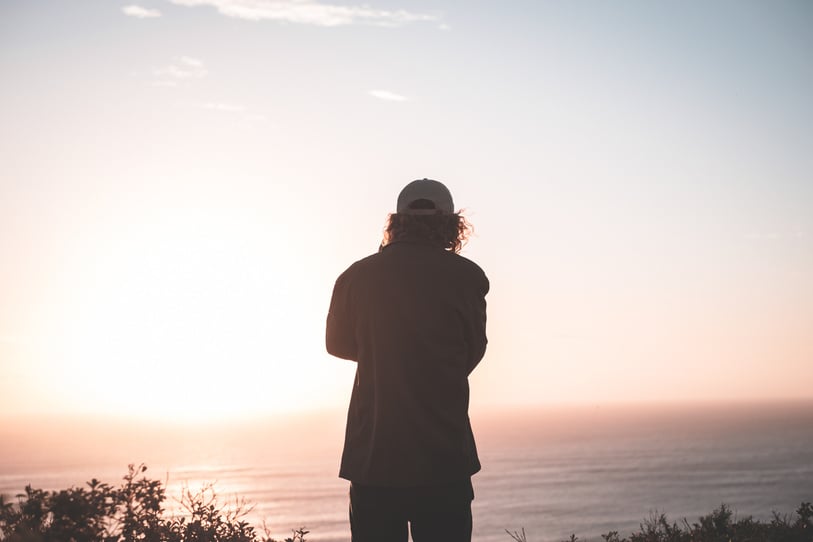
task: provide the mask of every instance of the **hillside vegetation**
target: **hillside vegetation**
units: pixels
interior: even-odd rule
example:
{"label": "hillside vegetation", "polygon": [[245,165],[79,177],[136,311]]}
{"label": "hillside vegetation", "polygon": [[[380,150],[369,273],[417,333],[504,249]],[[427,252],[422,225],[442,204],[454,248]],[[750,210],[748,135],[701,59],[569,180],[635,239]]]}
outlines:
{"label": "hillside vegetation", "polygon": [[[50,491],[25,487],[25,493],[10,499],[0,495],[0,542],[282,542],[272,539],[264,527],[260,531],[245,520],[252,507],[240,499],[230,503],[220,503],[211,484],[196,493],[185,488],[179,500],[180,511],[170,513],[165,509],[166,488],[163,482],[147,478],[145,465],[130,465],[122,483],[117,487],[92,479],[86,486]],[[686,519],[679,523],[669,521],[665,515],[654,515],[642,522],[638,531],[625,536],[612,532],[601,535],[602,542],[813,542],[813,506],[807,502],[801,504],[793,516],[784,516],[774,512],[771,522],[761,522],[748,517],[736,519],[731,509],[724,505],[690,524]],[[285,542],[306,542],[307,529],[294,529]],[[517,542],[528,542],[524,531],[506,533]],[[568,542],[588,542],[573,534]]]}

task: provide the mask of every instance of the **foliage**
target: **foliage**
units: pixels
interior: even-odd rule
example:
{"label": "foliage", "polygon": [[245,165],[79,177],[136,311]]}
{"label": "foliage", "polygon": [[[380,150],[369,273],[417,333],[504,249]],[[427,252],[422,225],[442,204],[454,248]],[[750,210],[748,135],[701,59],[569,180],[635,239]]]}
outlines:
{"label": "foliage", "polygon": [[[700,517],[696,523],[691,524],[684,519],[681,525],[669,521],[665,514],[652,514],[640,524],[639,529],[628,537],[621,537],[617,531],[612,531],[601,536],[603,542],[813,542],[813,504],[804,501],[795,512],[795,517],[784,516],[774,512],[771,522],[760,522],[749,516],[742,519],[736,519],[730,507],[724,504],[707,515]],[[521,533],[505,531],[517,542],[526,542],[524,528]],[[581,539],[572,534],[567,542],[575,542]]]}
{"label": "foliage", "polygon": [[[276,542],[266,534],[260,535],[244,518],[251,510],[243,500],[237,500],[231,505],[222,508],[211,484],[194,493],[185,487],[179,500],[183,513],[179,515],[165,515],[166,488],[161,482],[146,478],[146,465],[130,466],[121,486],[117,488],[94,479],[87,483],[87,487],[74,487],[57,491],[45,491],[27,486],[17,503],[7,501],[0,494],[0,541],[5,542]],[[303,528],[294,531],[284,542],[306,542],[304,537],[309,532]]]}
{"label": "foliage", "polygon": [[[0,494],[0,542],[277,542],[269,536],[267,528],[262,535],[244,519],[251,509],[242,498],[224,505],[220,503],[212,485],[208,485],[195,493],[184,487],[179,501],[181,514],[165,514],[166,490],[163,483],[145,477],[146,465],[130,466],[119,488],[93,479],[84,487],[47,491],[27,486],[16,502],[8,501]],[[685,519],[679,524],[668,520],[665,514],[653,513],[641,523],[638,530],[623,538],[615,531],[601,535],[603,542],[813,542],[813,504],[804,501],[791,517],[774,512],[770,522],[760,522],[749,516],[741,519],[735,518],[731,508],[724,504],[691,524]],[[299,528],[282,542],[306,542],[307,529]],[[516,542],[526,542],[526,532],[505,531]],[[574,534],[566,542],[584,542]]]}

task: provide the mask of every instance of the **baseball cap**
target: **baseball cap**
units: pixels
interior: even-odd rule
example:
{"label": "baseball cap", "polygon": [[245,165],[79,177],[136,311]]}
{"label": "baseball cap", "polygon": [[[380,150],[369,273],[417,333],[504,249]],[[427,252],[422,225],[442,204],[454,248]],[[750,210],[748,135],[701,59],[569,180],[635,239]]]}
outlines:
{"label": "baseball cap", "polygon": [[[446,186],[438,181],[424,178],[419,180],[412,181],[403,188],[398,197],[396,212],[400,214],[410,214],[414,215],[427,214],[454,214],[454,208],[452,195]],[[434,207],[429,209],[424,204],[419,208],[411,208],[412,204],[419,200],[425,200]]]}

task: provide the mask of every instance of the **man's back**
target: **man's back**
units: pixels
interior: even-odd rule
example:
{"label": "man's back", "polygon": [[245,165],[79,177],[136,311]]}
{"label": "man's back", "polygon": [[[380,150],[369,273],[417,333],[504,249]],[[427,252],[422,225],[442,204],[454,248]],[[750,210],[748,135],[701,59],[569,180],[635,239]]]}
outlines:
{"label": "man's back", "polygon": [[330,353],[358,361],[357,377],[348,414],[347,431],[340,475],[352,481],[374,485],[409,486],[430,484],[468,477],[479,470],[479,462],[467,415],[469,390],[467,377],[485,352],[485,295],[488,290],[488,279],[476,264],[460,256],[418,240],[403,240],[388,245],[380,252],[357,262],[338,278],[328,319],[327,346]]}
{"label": "man's back", "polygon": [[330,354],[357,362],[356,378],[350,403],[340,476],[350,480],[350,522],[353,542],[406,542],[410,531],[415,542],[470,542],[472,529],[471,503],[474,495],[470,478],[480,466],[468,416],[469,393],[468,376],[486,352],[486,295],[490,286],[484,272],[474,263],[458,255],[470,232],[470,225],[454,207],[451,192],[440,182],[423,178],[409,183],[399,194],[395,213],[390,214],[380,252],[354,263],[336,280],[327,320],[326,345]]}

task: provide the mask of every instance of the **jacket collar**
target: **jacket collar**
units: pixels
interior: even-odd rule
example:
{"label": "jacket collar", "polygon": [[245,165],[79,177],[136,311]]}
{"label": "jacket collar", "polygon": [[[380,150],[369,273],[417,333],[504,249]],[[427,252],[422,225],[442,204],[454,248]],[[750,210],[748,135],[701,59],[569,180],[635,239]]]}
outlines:
{"label": "jacket collar", "polygon": [[418,245],[436,248],[443,250],[445,250],[443,247],[430,240],[423,238],[415,236],[402,236],[397,239],[392,241],[383,247],[382,250],[394,245],[403,244],[407,244]]}

